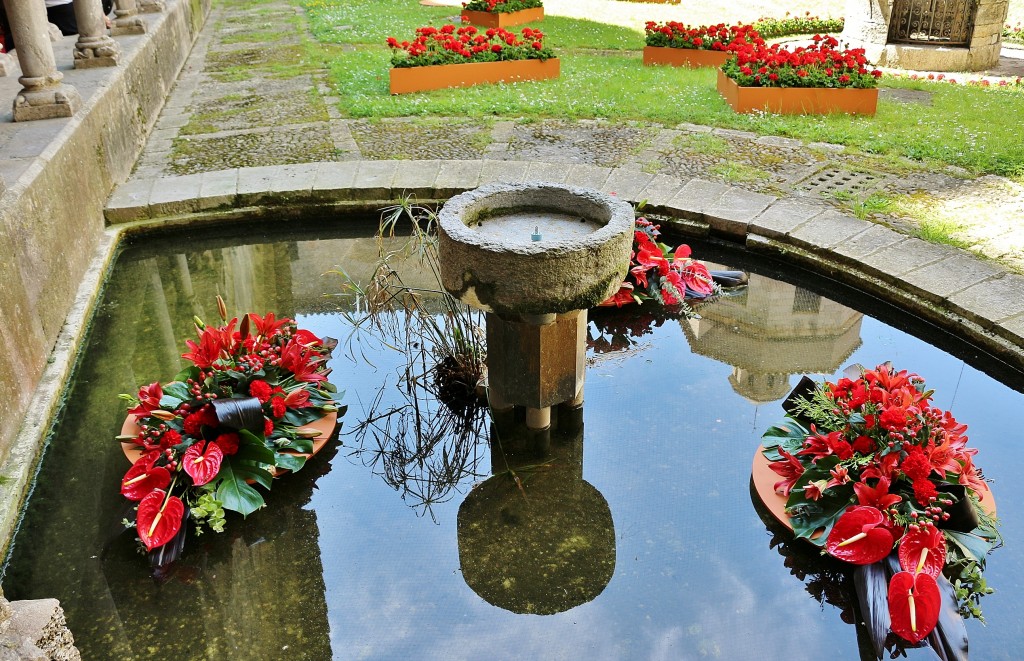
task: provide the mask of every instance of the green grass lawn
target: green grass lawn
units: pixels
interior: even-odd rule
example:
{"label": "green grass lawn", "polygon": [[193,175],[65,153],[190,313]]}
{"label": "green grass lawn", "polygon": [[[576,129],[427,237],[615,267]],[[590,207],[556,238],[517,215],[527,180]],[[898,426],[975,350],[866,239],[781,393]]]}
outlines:
{"label": "green grass lawn", "polygon": [[327,49],[327,63],[340,99],[340,112],[348,117],[389,117],[418,115],[531,118],[602,118],[615,121],[641,120],[670,125],[686,122],[754,131],[758,133],[842,144],[870,153],[954,164],[974,172],[1024,177],[1024,131],[1020,131],[1019,118],[1024,110],[1024,89],[1000,90],[885,78],[881,87],[922,89],[933,94],[930,105],[881,100],[876,117],[747,115],[735,114],[715,91],[715,71],[642,66],[640,58],[644,35],[631,29],[554,16],[529,27],[544,29],[546,43],[558,51],[563,72],[558,80],[507,85],[489,85],[392,97],[388,92],[389,49],[384,45],[387,36],[411,40],[416,27],[458,21],[455,7],[425,7],[412,0],[305,0],[314,37]]}

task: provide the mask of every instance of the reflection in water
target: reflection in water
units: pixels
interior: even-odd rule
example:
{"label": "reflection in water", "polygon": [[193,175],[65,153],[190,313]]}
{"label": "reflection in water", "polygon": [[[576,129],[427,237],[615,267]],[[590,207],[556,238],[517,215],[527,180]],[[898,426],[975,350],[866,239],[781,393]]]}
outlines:
{"label": "reflection in water", "polygon": [[492,436],[492,476],[472,490],[460,506],[458,516],[458,536],[460,564],[465,581],[483,600],[514,613],[557,614],[593,600],[606,588],[614,572],[616,552],[614,527],[610,507],[600,492],[583,479],[583,409],[554,408],[550,440],[544,432],[530,432],[522,421],[517,424],[502,424]]}
{"label": "reflection in water", "polygon": [[[765,403],[783,399],[790,390],[789,377],[793,374],[832,374],[859,347],[862,314],[803,288],[752,273],[745,290],[700,309],[701,318],[679,320],[693,352],[734,366],[729,381],[735,391],[753,403]],[[724,268],[708,263],[710,269]]]}

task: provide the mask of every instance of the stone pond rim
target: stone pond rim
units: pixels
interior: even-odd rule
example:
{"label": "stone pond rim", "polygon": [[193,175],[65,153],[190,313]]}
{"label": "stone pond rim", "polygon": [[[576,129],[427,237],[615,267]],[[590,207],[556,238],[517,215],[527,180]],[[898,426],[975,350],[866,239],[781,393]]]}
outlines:
{"label": "stone pond rim", "polygon": [[[503,317],[570,312],[596,306],[617,290],[628,268],[633,239],[634,213],[631,204],[610,195],[589,189],[542,182],[518,184],[489,184],[451,198],[439,211],[439,257],[442,286],[465,303]],[[565,214],[577,216],[600,227],[591,233],[549,241],[523,242],[521,237],[485,235],[471,227],[476,222],[514,212]]]}

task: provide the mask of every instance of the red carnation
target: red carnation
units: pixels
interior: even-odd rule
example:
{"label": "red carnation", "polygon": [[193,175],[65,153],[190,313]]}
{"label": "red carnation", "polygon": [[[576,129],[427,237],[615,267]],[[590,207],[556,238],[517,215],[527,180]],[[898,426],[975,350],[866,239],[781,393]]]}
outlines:
{"label": "red carnation", "polygon": [[269,437],[273,433],[274,429],[274,424],[272,420],[265,418],[264,423],[264,436]]}
{"label": "red carnation", "polygon": [[271,402],[272,414],[274,418],[281,418],[285,414],[287,407],[282,397],[274,397]]}
{"label": "red carnation", "polygon": [[216,443],[222,450],[224,455],[233,455],[237,453],[239,446],[239,437],[237,433],[233,432],[229,432],[218,436],[215,441]]}
{"label": "red carnation", "polygon": [[271,386],[266,382],[262,380],[253,380],[249,386],[249,394],[252,396],[257,398],[262,405],[270,399],[272,391]]}
{"label": "red carnation", "polygon": [[161,436],[159,445],[161,449],[167,449],[179,444],[182,442],[182,437],[178,432],[172,429],[167,431]]}
{"label": "red carnation", "polygon": [[924,478],[922,479],[914,480],[912,484],[914,492],[914,496],[918,503],[922,505],[928,505],[939,495],[934,484],[928,479]]}

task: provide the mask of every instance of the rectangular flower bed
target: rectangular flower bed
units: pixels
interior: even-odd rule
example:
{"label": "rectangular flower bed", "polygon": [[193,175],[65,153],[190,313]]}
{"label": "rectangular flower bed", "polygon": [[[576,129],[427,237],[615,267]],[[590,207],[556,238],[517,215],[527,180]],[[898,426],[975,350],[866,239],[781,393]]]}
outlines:
{"label": "rectangular flower bed", "polygon": [[705,67],[720,67],[732,54],[724,51],[702,50],[652,46],[646,46],[643,51],[643,65],[648,66],[681,66],[694,68]]}
{"label": "rectangular flower bed", "polygon": [[765,111],[781,114],[820,114],[841,113],[867,115],[874,115],[876,111],[878,92],[877,88],[758,87],[742,87],[719,70],[718,75],[718,90],[735,112],[743,113]]}
{"label": "rectangular flower bed", "polygon": [[544,16],[544,7],[538,7],[511,12],[494,12],[463,10],[461,14],[461,22],[488,28],[504,28],[542,20]]}
{"label": "rectangular flower bed", "polygon": [[448,88],[467,87],[483,83],[512,82],[558,78],[560,74],[560,60],[555,57],[544,60],[537,59],[471,63],[399,68],[391,68],[390,73],[390,94],[400,94]]}

